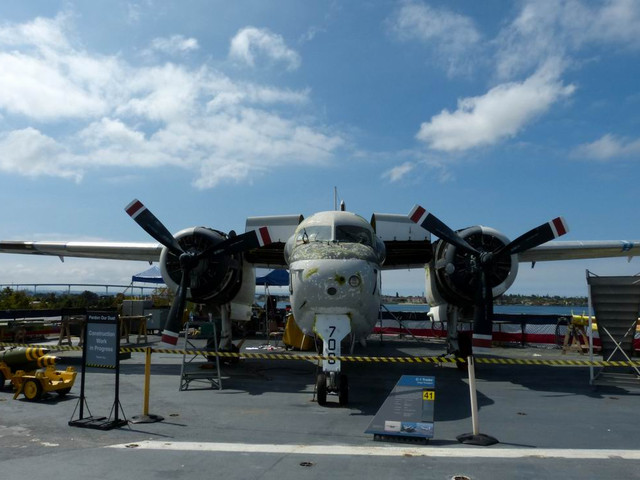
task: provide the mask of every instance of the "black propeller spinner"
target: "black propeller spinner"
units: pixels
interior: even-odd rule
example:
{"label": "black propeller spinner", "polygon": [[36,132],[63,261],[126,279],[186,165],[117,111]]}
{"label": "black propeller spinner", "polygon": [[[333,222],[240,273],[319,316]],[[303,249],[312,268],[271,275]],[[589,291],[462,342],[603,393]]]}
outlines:
{"label": "black propeller spinner", "polygon": [[162,342],[176,345],[181,327],[182,314],[185,308],[187,292],[192,282],[191,273],[199,264],[201,260],[206,259],[210,260],[239,253],[271,243],[268,227],[262,227],[256,231],[251,231],[238,235],[232,232],[225,240],[201,250],[191,248],[187,250],[183,249],[179,242],[140,200],[134,199],[125,209],[132,219],[156,240],[165,247],[174,255],[178,257],[181,271],[181,279],[176,292],[173,304],[170,309],[162,336]]}
{"label": "black propeller spinner", "polygon": [[492,336],[493,306],[493,292],[490,277],[495,266],[503,257],[521,253],[567,233],[568,229],[566,222],[562,217],[558,217],[531,230],[505,245],[501,245],[493,250],[482,248],[478,249],[469,244],[466,240],[436,217],[417,204],[409,214],[411,220],[442,240],[457,247],[472,257],[471,265],[475,288],[473,338],[473,346],[490,347]]}

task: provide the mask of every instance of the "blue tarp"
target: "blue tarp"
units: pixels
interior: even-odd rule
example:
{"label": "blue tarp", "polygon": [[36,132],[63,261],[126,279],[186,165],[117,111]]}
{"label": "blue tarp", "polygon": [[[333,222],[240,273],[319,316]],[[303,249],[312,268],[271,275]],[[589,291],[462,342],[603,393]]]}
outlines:
{"label": "blue tarp", "polygon": [[270,271],[267,275],[260,277],[256,277],[256,285],[279,286],[285,286],[289,285],[289,274],[287,270],[281,269]]}
{"label": "blue tarp", "polygon": [[150,268],[144,271],[132,276],[132,282],[139,282],[148,283],[163,284],[165,283],[162,276],[160,269],[155,265]]}

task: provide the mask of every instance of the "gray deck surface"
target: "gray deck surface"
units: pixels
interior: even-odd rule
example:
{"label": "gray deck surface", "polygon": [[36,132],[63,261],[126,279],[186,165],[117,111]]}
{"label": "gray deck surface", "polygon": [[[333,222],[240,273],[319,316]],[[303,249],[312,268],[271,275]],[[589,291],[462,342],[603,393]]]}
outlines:
{"label": "gray deck surface", "polygon": [[[350,381],[350,406],[338,407],[337,398],[329,397],[327,408],[312,402],[315,365],[308,361],[246,359],[234,366],[223,366],[223,390],[197,389],[178,391],[181,355],[153,354],[151,384],[150,413],[164,416],[164,422],[135,424],[107,431],[69,427],[68,423],[79,401],[80,377],[68,397],[51,396],[37,403],[14,399],[10,387],[0,392],[0,478],[128,479],[201,478],[241,479],[450,478],[460,474],[472,479],[609,478],[640,478],[640,450],[639,391],[612,387],[596,389],[590,386],[588,368],[537,366],[497,366],[481,364],[476,365],[480,431],[496,437],[501,443],[490,447],[461,445],[455,437],[472,430],[467,376],[450,363],[442,366],[418,364],[343,364]],[[431,375],[436,377],[435,436],[427,445],[378,442],[363,432],[402,374]],[[120,399],[124,414],[129,418],[143,413],[144,354],[133,353],[131,359],[121,362]],[[354,352],[359,355],[438,355],[444,351],[442,343],[416,344],[413,340],[371,337],[368,348]],[[108,416],[114,399],[114,376],[110,371],[89,371],[86,378],[87,405],[94,416]],[[555,349],[510,347],[492,349],[491,355],[514,358],[587,359],[576,353],[562,355]],[[71,363],[79,367],[79,352],[62,352],[60,368]],[[246,342],[242,350],[264,343],[257,339]]]}

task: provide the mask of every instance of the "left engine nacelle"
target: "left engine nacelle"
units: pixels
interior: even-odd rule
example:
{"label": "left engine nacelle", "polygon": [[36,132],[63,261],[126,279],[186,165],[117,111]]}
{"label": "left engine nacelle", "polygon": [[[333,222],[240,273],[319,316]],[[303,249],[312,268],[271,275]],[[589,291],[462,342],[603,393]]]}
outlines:
{"label": "left engine nacelle", "polygon": [[[198,303],[204,303],[225,304],[231,302],[237,295],[243,285],[243,259],[241,253],[219,256],[212,259],[205,255],[199,261],[198,265],[192,269],[187,296],[189,300]],[[229,237],[222,232],[204,227],[193,227],[179,231],[175,236],[184,251],[199,253],[209,250],[213,252],[216,246]],[[160,256],[160,266],[163,277],[167,285],[175,291],[180,283],[182,272],[179,259],[165,247]]]}

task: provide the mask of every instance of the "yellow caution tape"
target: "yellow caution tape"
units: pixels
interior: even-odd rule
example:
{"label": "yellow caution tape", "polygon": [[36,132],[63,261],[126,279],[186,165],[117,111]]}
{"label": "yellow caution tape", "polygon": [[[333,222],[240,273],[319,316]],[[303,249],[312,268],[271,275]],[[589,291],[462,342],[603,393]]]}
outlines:
{"label": "yellow caution tape", "polygon": [[[430,364],[453,363],[465,363],[466,359],[459,357],[425,356],[406,356],[400,357],[344,356],[301,355],[270,352],[271,353],[253,353],[219,352],[203,350],[192,350],[151,348],[152,353],[187,355],[200,355],[206,357],[235,358],[246,359],[319,361],[332,359],[346,362],[369,363],[425,363]],[[627,366],[640,367],[640,361],[566,360],[553,360],[501,358],[474,357],[475,364],[561,366],[578,367],[594,366],[603,367],[623,367]],[[0,346],[27,346],[37,348],[47,348],[51,351],[81,351],[82,347],[42,345],[29,345],[0,342]],[[149,347],[120,347],[120,353],[145,353]]]}

